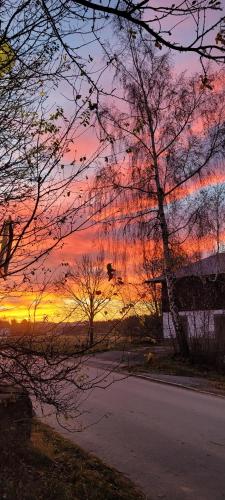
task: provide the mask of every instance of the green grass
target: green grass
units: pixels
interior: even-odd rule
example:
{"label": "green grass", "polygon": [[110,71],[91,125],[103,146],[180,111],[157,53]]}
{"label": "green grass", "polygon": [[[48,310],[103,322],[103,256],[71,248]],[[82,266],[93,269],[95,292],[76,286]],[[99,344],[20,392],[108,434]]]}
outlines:
{"label": "green grass", "polygon": [[96,457],[85,452],[78,446],[63,438],[49,427],[35,420],[33,426],[31,443],[28,447],[15,450],[1,450],[0,459],[0,498],[10,500],[111,500],[143,500],[144,497],[131,482],[114,469],[107,466]]}

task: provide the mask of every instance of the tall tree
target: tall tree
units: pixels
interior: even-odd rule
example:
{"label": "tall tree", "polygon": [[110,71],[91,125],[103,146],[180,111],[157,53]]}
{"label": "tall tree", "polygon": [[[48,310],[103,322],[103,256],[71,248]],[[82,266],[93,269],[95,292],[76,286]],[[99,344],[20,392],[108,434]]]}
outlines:
{"label": "tall tree", "polygon": [[[63,80],[66,90],[66,83],[70,78],[72,69],[64,58],[59,56],[55,41],[46,33],[39,36],[37,44],[33,38],[35,34],[24,32],[25,20],[19,19],[15,37],[10,44],[6,32],[0,39],[0,137],[1,141],[0,196],[0,228],[3,241],[0,254],[0,274],[17,275],[36,263],[69,234],[84,224],[84,219],[78,221],[78,211],[89,202],[83,195],[75,181],[85,178],[84,174],[89,166],[98,157],[97,149],[91,154],[77,158],[72,142],[88,127],[84,117],[87,110],[91,114],[89,107],[89,96],[81,102],[74,98],[70,111],[65,111],[62,106],[57,104],[58,87]],[[14,32],[14,28],[9,25],[8,30]],[[77,77],[73,72],[73,82]]]}
{"label": "tall tree", "polygon": [[[119,219],[127,223],[128,219],[133,221],[131,232],[137,239],[142,231],[149,239],[153,230],[157,230],[160,235],[170,308],[180,352],[187,357],[189,353],[188,341],[183,331],[175,298],[174,253],[173,247],[179,244],[180,237],[185,238],[189,230],[189,223],[193,216],[189,211],[185,195],[187,187],[193,187],[196,178],[209,169],[213,159],[224,157],[224,99],[223,76],[219,74],[211,76],[210,85],[206,86],[200,83],[198,75],[189,79],[183,74],[179,76],[174,76],[168,54],[157,58],[155,51],[141,35],[134,38],[128,29],[127,36],[122,38],[122,44],[119,51],[114,56],[114,62],[116,77],[122,87],[124,106],[122,111],[115,106],[106,106],[99,115],[101,140],[111,140],[112,150],[107,158],[106,165],[97,175],[99,194],[105,184],[108,188],[104,196],[118,204],[122,202],[122,214]],[[113,222],[113,217],[108,215],[108,221]],[[215,82],[217,90],[212,90]],[[132,205],[131,215],[128,211]]]}
{"label": "tall tree", "polygon": [[[84,211],[92,200],[84,193],[82,184],[86,178],[88,166],[94,163],[98,155],[98,145],[95,151],[78,157],[73,144],[87,128],[87,115],[90,122],[91,113],[89,92],[82,100],[76,92],[73,96],[73,104],[67,112],[56,103],[59,96],[59,86],[63,83],[65,91],[71,88],[69,79],[73,78],[73,90],[77,84],[81,93],[81,80],[76,81],[76,73],[58,50],[55,39],[42,30],[44,26],[38,13],[36,2],[18,2],[16,6],[18,16],[9,17],[10,2],[5,2],[2,20],[2,28],[4,32],[0,38],[0,148],[1,155],[0,172],[0,282],[1,300],[12,292],[14,296],[22,295],[25,287],[32,292],[34,283],[35,274],[39,274],[39,282],[44,281],[47,266],[45,261],[51,250],[62,244],[65,237],[90,224],[90,214]],[[69,386],[74,395],[88,387],[88,381],[79,381],[83,356],[86,352],[76,348],[71,356],[57,350],[55,346],[55,332],[51,332],[45,336],[42,346],[31,333],[25,341],[19,334],[12,339],[8,337],[0,340],[0,382],[16,384],[27,389],[33,398],[53,406],[57,412],[62,412],[76,407],[75,402],[70,399],[66,390]],[[32,15],[38,16],[39,22],[33,30]],[[27,15],[24,10],[25,4],[29,8]]]}

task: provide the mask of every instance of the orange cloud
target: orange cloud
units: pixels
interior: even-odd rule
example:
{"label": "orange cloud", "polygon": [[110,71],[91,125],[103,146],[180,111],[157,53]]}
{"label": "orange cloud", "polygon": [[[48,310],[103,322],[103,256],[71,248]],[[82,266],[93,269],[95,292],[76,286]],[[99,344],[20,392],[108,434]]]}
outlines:
{"label": "orange cloud", "polygon": [[[179,187],[174,191],[176,199],[180,200],[195,193],[201,189],[216,185],[225,182],[225,173],[221,171],[216,172],[218,173],[210,173],[204,176],[195,176],[194,179],[185,184],[184,184]],[[171,197],[169,201],[172,201]]]}

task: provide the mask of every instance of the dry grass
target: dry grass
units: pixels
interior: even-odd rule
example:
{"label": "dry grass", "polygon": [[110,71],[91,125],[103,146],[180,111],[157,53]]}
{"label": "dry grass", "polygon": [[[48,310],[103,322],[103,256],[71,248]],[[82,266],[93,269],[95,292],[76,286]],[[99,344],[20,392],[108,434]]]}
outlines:
{"label": "dry grass", "polygon": [[9,345],[17,345],[26,349],[45,354],[52,355],[56,354],[69,355],[85,352],[85,354],[89,354],[97,352],[101,352],[113,349],[121,349],[125,342],[123,338],[116,341],[108,336],[96,338],[95,343],[92,348],[87,349],[86,340],[86,336],[60,335],[51,335],[46,336],[42,335],[35,336],[31,336],[15,338],[11,338],[8,342]]}
{"label": "dry grass", "polygon": [[33,427],[32,442],[28,448],[1,453],[0,464],[1,468],[0,485],[0,498],[10,500],[109,500],[143,500],[144,496],[138,491],[132,483],[115,470],[105,465],[96,457],[86,453],[82,449],[63,438],[49,427],[35,420]]}
{"label": "dry grass", "polygon": [[142,364],[134,367],[130,369],[130,371],[137,372],[144,372],[155,373],[180,376],[199,377],[209,380],[213,387],[222,391],[225,392],[225,374],[216,371],[208,368],[207,366],[194,364],[189,360],[185,360],[181,358],[177,357],[170,356],[166,357],[157,357],[154,353],[153,356],[149,356],[149,361],[147,360]]}

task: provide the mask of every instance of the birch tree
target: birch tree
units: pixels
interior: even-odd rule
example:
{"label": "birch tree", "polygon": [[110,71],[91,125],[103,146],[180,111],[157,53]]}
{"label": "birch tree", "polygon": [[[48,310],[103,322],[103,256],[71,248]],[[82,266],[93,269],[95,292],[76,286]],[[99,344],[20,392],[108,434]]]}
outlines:
{"label": "birch tree", "polygon": [[[189,355],[188,341],[182,329],[175,297],[175,282],[173,248],[188,236],[193,215],[188,208],[188,203],[185,196],[187,189],[193,187],[195,181],[212,167],[212,161],[218,158],[224,157],[224,99],[223,74],[211,75],[210,85],[206,86],[200,82],[199,75],[189,78],[183,74],[176,76],[173,72],[169,55],[157,56],[154,50],[141,34],[134,39],[128,28],[127,36],[123,38],[119,51],[114,56],[113,62],[116,80],[121,86],[122,97],[124,104],[119,108],[115,102],[109,106],[105,106],[99,114],[100,134],[101,140],[110,140],[112,145],[111,152],[105,160],[105,166],[100,169],[97,176],[97,189],[101,201],[100,191],[106,186],[104,196],[112,201],[115,207],[121,204],[120,216],[113,215],[113,209],[106,220],[112,224],[125,224],[126,228],[131,220],[129,238],[139,238],[142,231],[146,238],[150,238],[154,227],[159,230],[170,308],[180,352],[184,357]],[[217,90],[213,90],[216,81]],[[118,213],[115,208],[114,214]]]}

